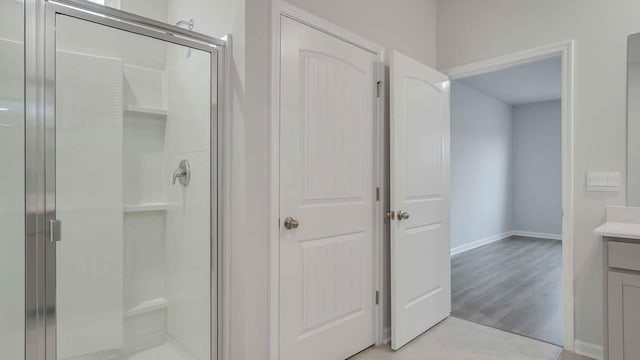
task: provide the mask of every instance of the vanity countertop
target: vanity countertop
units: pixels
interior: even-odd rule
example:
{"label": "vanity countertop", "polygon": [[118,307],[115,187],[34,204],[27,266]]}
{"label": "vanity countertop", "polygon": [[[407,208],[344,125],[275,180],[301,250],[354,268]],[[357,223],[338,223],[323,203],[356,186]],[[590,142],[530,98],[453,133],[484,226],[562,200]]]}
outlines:
{"label": "vanity countertop", "polygon": [[594,234],[604,237],[622,238],[636,240],[640,241],[640,208],[634,207],[608,206],[607,211],[606,222],[594,230]]}
{"label": "vanity countertop", "polygon": [[640,241],[640,224],[630,223],[625,223],[607,222],[594,230],[594,233],[599,236],[608,237],[631,239]]}

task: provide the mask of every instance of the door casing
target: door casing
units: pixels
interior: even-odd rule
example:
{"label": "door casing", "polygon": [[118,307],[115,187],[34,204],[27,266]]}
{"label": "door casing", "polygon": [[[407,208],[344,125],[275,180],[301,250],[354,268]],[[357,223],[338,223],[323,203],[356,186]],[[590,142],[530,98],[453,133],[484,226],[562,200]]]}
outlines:
{"label": "door casing", "polygon": [[[269,250],[269,359],[279,360],[279,254],[280,222],[279,189],[280,185],[279,172],[279,153],[280,115],[279,111],[280,97],[280,17],[284,16],[375,54],[378,62],[377,73],[379,81],[384,82],[384,47],[363,38],[327,21],[282,1],[273,0],[271,18],[270,95],[269,138],[269,232],[268,236]],[[383,205],[387,196],[385,184],[385,150],[384,125],[385,99],[384,86],[379,86],[379,95],[377,99],[377,109],[374,128],[373,151],[375,155],[374,166],[375,170],[374,181],[379,191],[379,201],[375,201],[375,214],[372,232],[374,241],[373,261],[374,265],[372,272],[374,288],[379,292],[379,301],[374,311],[374,331],[376,344],[384,343],[384,321],[385,295],[383,291],[384,272],[383,268],[384,210]]]}
{"label": "door casing", "polygon": [[549,58],[559,56],[562,64],[562,107],[561,111],[562,145],[562,207],[563,211],[562,228],[562,255],[563,327],[564,349],[571,351],[581,350],[576,348],[574,310],[574,261],[573,257],[574,241],[574,154],[573,98],[574,88],[574,40],[569,40],[502,56],[493,58],[444,70],[443,73],[449,76],[451,81],[468,77],[487,73],[515,66]]}
{"label": "door casing", "polygon": [[222,219],[222,173],[218,171],[223,154],[223,135],[221,129],[226,109],[224,98],[226,41],[218,39],[105,6],[78,0],[25,0],[25,140],[26,196],[25,207],[26,217],[25,320],[25,360],[56,359],[56,308],[55,303],[56,289],[55,256],[56,244],[49,241],[49,221],[55,218],[55,17],[59,14],[140,35],[201,50],[216,58],[211,67],[211,104],[217,104],[215,111],[211,111],[211,170],[210,179],[212,183],[211,200],[211,255],[212,273],[211,282],[212,324],[216,329],[212,344],[217,344],[217,358],[221,358],[222,353],[223,275]]}

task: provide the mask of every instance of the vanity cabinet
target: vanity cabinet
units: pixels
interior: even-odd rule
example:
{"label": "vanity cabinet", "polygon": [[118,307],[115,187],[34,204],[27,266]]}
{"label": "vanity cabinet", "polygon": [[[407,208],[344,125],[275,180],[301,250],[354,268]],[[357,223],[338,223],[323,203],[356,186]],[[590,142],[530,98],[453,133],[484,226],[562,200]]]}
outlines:
{"label": "vanity cabinet", "polygon": [[607,294],[608,360],[635,360],[640,359],[640,243],[626,242],[622,239],[609,239],[605,243],[606,248],[607,272],[606,276],[607,282]]}

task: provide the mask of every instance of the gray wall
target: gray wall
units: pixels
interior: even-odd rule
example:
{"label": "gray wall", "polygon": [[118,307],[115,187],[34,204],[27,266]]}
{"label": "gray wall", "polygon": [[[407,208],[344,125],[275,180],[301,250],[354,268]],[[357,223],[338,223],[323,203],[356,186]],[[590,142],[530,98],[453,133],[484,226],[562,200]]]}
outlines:
{"label": "gray wall", "polygon": [[455,80],[452,85],[451,104],[451,245],[452,249],[501,234],[511,230],[511,163],[512,115],[511,106],[484,94]]}
{"label": "gray wall", "polygon": [[454,81],[452,85],[451,104],[451,249],[455,252],[461,251],[473,243],[493,240],[511,232],[530,232],[557,236],[562,233],[561,141],[561,101],[552,101],[513,106],[500,101],[458,81]]}
{"label": "gray wall", "polygon": [[561,101],[550,101],[531,104],[513,106],[513,162],[512,175],[513,207],[512,228],[517,231],[533,232],[558,235],[562,233],[562,172],[561,149]]}

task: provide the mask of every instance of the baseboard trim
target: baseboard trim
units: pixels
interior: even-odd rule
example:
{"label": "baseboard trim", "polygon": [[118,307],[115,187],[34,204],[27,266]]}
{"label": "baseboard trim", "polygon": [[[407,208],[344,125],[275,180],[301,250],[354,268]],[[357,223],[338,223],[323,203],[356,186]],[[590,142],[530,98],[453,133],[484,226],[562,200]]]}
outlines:
{"label": "baseboard trim", "polygon": [[560,234],[541,233],[537,232],[517,231],[511,231],[512,235],[517,236],[530,237],[534,238],[549,239],[562,241],[562,235]]}
{"label": "baseboard trim", "polygon": [[484,238],[464,245],[451,249],[451,256],[458,254],[480,247],[512,236],[512,232],[506,232],[504,233]]}
{"label": "baseboard trim", "polygon": [[593,344],[577,340],[575,340],[574,347],[574,352],[580,355],[586,356],[598,360],[603,360],[604,355],[603,354],[603,346]]}
{"label": "baseboard trim", "polygon": [[562,234],[554,234],[533,232],[521,231],[510,231],[504,233],[488,237],[451,249],[450,254],[451,256],[459,254],[482,246],[507,238],[511,236],[519,236],[535,238],[555,240],[562,241]]}
{"label": "baseboard trim", "polygon": [[383,344],[387,344],[390,343],[391,337],[391,328],[389,327],[387,327],[383,329],[383,340],[382,338]]}

